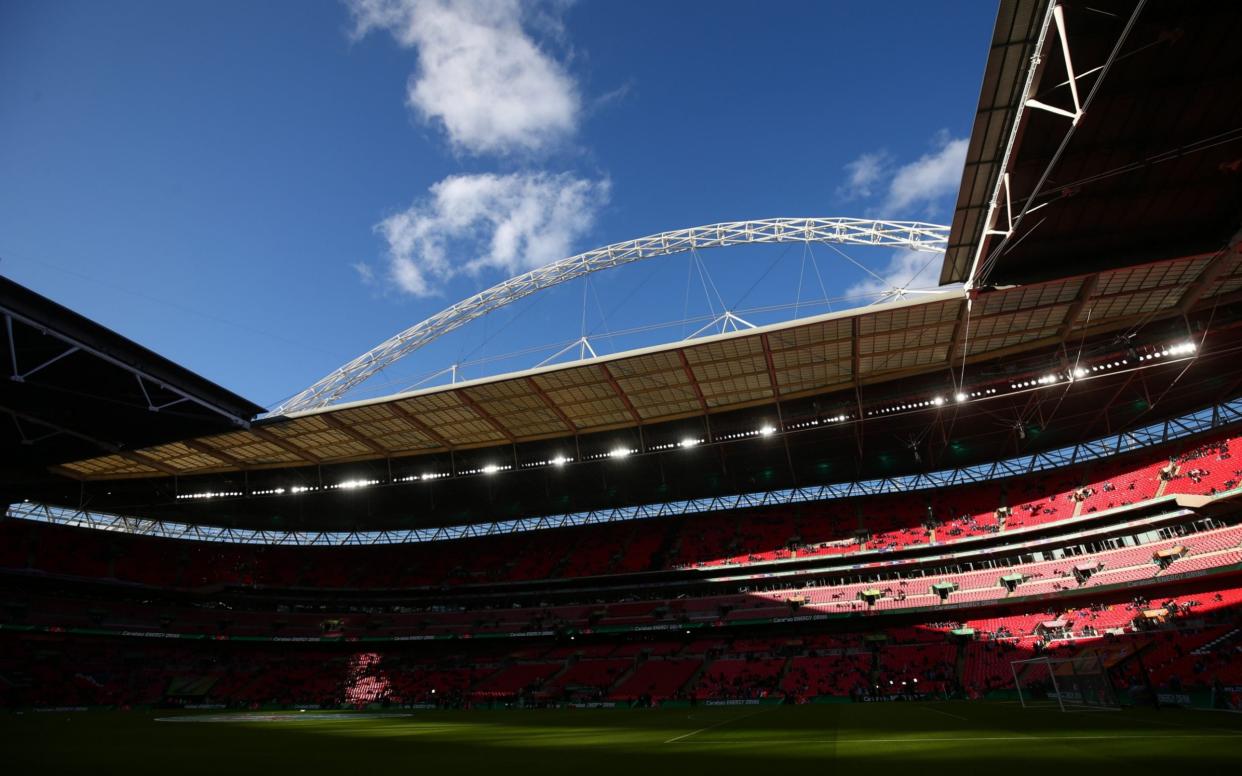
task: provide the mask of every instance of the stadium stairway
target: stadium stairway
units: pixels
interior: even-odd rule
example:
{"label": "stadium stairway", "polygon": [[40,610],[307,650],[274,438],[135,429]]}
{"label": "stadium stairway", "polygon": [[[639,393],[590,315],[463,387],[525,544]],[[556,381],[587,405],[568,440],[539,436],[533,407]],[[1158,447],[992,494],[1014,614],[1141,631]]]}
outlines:
{"label": "stadium stairway", "polygon": [[579,662],[580,658],[575,655],[566,660],[561,668],[542,680],[542,684],[551,686],[557,684],[559,680]]}
{"label": "stadium stairway", "polygon": [[1158,498],[1164,495],[1168,487],[1170,480],[1160,477],[1158,486],[1155,492],[1154,498]]}
{"label": "stadium stairway", "polygon": [[1242,636],[1242,628],[1234,628],[1195,649],[1191,650],[1191,654],[1198,655],[1203,655],[1210,654],[1213,650],[1230,641]]}
{"label": "stadium stairway", "polygon": [[604,691],[604,697],[613,697],[618,690],[618,688],[631,678],[643,662],[648,658],[643,654],[635,656],[629,667],[618,675],[613,683]]}
{"label": "stadium stairway", "polygon": [[654,570],[668,567],[680,551],[682,541],[681,532],[671,529],[665,531],[659,546],[653,554],[651,563],[647,569]]}
{"label": "stadium stairway", "polygon": [[793,660],[793,656],[787,656],[777,676],[776,687],[782,687],[786,677],[790,670]]}
{"label": "stadium stairway", "polygon": [[675,694],[680,695],[689,691],[697,685],[700,679],[714,660],[710,657],[705,656],[703,660],[700,664],[687,680],[678,688]]}

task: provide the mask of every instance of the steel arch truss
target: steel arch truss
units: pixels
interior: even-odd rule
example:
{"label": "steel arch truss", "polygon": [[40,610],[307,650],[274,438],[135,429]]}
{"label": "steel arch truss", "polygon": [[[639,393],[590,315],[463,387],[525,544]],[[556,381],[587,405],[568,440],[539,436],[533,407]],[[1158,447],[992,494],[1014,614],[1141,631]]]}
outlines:
{"label": "steel arch truss", "polygon": [[911,221],[883,221],[849,218],[774,218],[760,220],[728,222],[667,232],[609,245],[548,264],[493,286],[447,308],[391,338],[343,366],[274,409],[272,415],[288,414],[328,406],[367,380],[410,353],[480,317],[541,290],[596,272],[646,259],[704,249],[736,245],[802,242],[895,247],[927,252],[942,252],[946,249],[949,227]]}

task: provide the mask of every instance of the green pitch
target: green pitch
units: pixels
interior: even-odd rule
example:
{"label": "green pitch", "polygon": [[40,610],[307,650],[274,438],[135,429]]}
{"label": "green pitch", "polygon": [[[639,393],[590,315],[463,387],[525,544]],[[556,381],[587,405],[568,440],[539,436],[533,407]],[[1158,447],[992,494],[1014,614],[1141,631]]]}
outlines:
{"label": "green pitch", "polygon": [[1012,774],[1064,773],[1063,764],[1084,765],[1099,773],[1156,774],[1242,773],[1242,715],[1216,712],[1134,710],[1064,713],[1048,710],[1024,710],[1013,704],[959,702],[704,708],[672,710],[604,710],[412,712],[405,716],[308,713],[241,715],[241,721],[158,721],[169,714],[105,713],[0,715],[7,774],[101,773],[158,774],[377,774],[452,773],[628,775],[652,776],[668,773],[752,774],[825,773]]}

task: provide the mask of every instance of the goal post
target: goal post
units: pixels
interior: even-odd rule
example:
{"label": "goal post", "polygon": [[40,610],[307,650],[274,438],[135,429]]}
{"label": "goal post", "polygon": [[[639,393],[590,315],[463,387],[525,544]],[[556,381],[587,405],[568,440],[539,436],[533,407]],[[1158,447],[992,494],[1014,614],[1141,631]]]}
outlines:
{"label": "goal post", "polygon": [[1107,670],[1098,654],[1091,650],[1075,656],[1066,658],[1042,657],[1011,661],[1011,668],[1019,701],[1023,708],[1054,708],[1063,711],[1118,710],[1120,705]]}

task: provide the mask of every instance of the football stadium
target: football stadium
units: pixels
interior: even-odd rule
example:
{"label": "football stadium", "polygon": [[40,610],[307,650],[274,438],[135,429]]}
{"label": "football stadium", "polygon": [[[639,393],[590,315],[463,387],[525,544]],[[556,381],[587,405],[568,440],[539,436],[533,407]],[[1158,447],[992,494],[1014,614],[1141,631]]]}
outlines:
{"label": "football stadium", "polygon": [[[1242,462],[1242,297],[1242,6],[1218,2],[1001,0],[990,40],[950,224],[849,217],[769,217],[656,232],[548,262],[444,307],[274,406],[261,406],[10,279],[0,279],[4,514],[0,521],[0,718],[10,773],[328,772],[749,773],[777,768],[917,768],[920,773],[1039,773],[1081,767],[1112,773],[1232,772],[1242,765]],[[876,246],[918,254],[940,271],[934,290],[892,289],[873,303],[756,324],[728,308],[684,338],[599,354],[585,335],[543,362],[404,390],[365,391],[399,362],[523,299],[624,266],[792,247],[793,251]]]}

